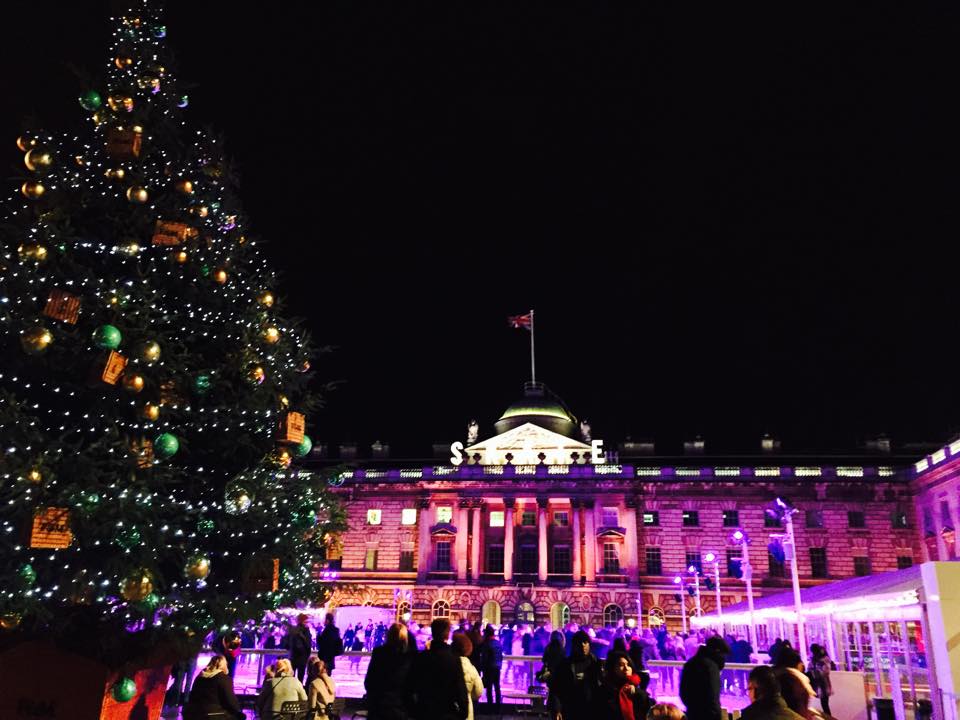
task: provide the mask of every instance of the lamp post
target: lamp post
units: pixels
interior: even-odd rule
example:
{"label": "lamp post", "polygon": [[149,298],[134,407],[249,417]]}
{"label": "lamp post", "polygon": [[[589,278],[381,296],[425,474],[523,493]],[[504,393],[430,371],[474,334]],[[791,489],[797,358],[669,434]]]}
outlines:
{"label": "lamp post", "polygon": [[789,546],[791,550],[790,557],[794,602],[799,649],[802,661],[806,665],[808,661],[804,622],[802,615],[802,606],[800,589],[796,546],[793,521],[793,516],[799,511],[794,507],[779,497],[776,501],[778,507],[782,509],[783,516],[786,523],[787,538],[785,544]]}
{"label": "lamp post", "polygon": [[674,583],[679,585],[680,593],[680,599],[682,622],[682,630],[683,634],[687,634],[687,623],[684,593],[685,595],[685,584],[681,575],[677,575],[674,579]]}
{"label": "lamp post", "polygon": [[705,556],[705,561],[714,564],[716,603],[717,613],[721,626],[721,634],[723,630],[722,609],[720,581],[720,560],[718,554],[709,551]]}
{"label": "lamp post", "polygon": [[748,602],[749,618],[749,624],[748,631],[750,644],[753,652],[758,652],[755,623],[754,618],[754,601],[752,581],[752,567],[749,550],[750,545],[749,538],[746,533],[739,529],[734,532],[732,537],[735,542],[739,543],[742,547],[741,572],[746,584]]}
{"label": "lamp post", "polygon": [[700,569],[694,565],[690,565],[688,568],[688,572],[694,576],[695,590],[695,611],[697,618],[702,615],[700,588]]}

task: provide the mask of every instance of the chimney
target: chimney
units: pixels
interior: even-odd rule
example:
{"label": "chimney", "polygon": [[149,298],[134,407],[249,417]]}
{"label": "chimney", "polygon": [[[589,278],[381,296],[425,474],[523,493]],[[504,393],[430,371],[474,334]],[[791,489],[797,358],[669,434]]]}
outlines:
{"label": "chimney", "polygon": [[340,459],[345,460],[354,460],[357,456],[357,445],[354,443],[339,444],[339,451]]}
{"label": "chimney", "polygon": [[765,454],[769,454],[779,452],[781,448],[781,441],[765,433],[761,439],[761,451]]}
{"label": "chimney", "polygon": [[390,448],[388,444],[384,444],[377,440],[371,446],[371,450],[372,458],[377,459],[385,459],[390,457]]}
{"label": "chimney", "polygon": [[626,439],[618,444],[619,453],[625,457],[644,456],[650,456],[655,454],[655,442],[651,439],[642,439],[635,441],[628,435]]}
{"label": "chimney", "polygon": [[703,439],[699,434],[692,440],[684,441],[684,455],[704,455],[705,443]]}

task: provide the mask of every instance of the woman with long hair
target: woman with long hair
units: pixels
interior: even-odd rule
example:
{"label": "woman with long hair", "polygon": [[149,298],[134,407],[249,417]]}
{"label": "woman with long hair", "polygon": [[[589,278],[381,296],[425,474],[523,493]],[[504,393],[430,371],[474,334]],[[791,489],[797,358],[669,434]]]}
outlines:
{"label": "woman with long hair", "polygon": [[314,712],[314,720],[325,720],[328,716],[328,707],[334,702],[336,687],[335,683],[328,673],[325,661],[315,656],[308,661],[307,676],[308,708]]}
{"label": "woman with long hair", "polygon": [[454,655],[460,658],[468,696],[468,711],[467,720],[474,720],[474,702],[479,700],[483,693],[483,684],[478,671],[470,659],[473,647],[469,634],[457,631],[452,636],[452,646]]}
{"label": "woman with long hair", "polygon": [[297,701],[307,701],[307,694],[301,682],[294,676],[291,661],[286,658],[276,660],[275,667],[276,675],[272,678],[265,680],[257,700],[258,717],[267,720],[271,720],[281,709],[284,702]]}
{"label": "woman with long hair", "polygon": [[416,644],[409,639],[407,627],[400,623],[395,623],[388,628],[385,645],[374,648],[364,681],[367,697],[368,714],[369,720],[406,720],[409,716],[409,698],[406,689],[408,677],[413,657],[416,652]]}
{"label": "woman with long hair", "polygon": [[228,673],[228,663],[223,655],[214,655],[206,667],[194,680],[187,705],[183,709],[184,720],[198,720],[212,714],[224,714],[237,720],[243,720],[244,715],[234,692],[231,679]]}

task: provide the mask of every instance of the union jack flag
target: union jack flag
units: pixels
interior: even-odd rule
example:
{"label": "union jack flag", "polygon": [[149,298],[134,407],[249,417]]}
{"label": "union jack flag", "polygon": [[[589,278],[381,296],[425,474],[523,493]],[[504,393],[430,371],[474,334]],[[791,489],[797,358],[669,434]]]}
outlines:
{"label": "union jack flag", "polygon": [[531,329],[532,325],[532,317],[530,313],[529,314],[514,316],[508,316],[508,323],[511,327],[516,329],[521,328]]}

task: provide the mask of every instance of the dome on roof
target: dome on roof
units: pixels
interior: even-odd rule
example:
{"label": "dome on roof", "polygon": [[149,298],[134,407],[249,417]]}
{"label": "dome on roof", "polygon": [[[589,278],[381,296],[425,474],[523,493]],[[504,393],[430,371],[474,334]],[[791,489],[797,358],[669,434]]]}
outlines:
{"label": "dome on roof", "polygon": [[577,420],[560,399],[548,390],[540,383],[526,383],[524,397],[506,409],[494,426],[498,435],[528,422],[569,437],[575,437],[578,432]]}

